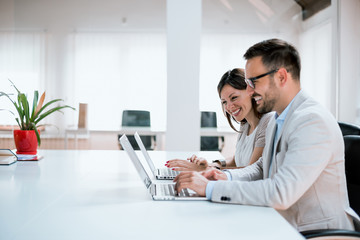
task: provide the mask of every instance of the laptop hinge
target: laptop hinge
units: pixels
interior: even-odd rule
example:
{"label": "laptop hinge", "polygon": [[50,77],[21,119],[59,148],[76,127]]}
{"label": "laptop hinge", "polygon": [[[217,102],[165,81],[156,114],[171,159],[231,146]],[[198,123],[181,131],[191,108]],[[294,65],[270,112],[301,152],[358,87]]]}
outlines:
{"label": "laptop hinge", "polygon": [[150,193],[152,196],[156,195],[156,185],[155,184],[151,184],[150,187],[149,191],[150,189]]}
{"label": "laptop hinge", "polygon": [[148,177],[146,177],[144,181],[145,184],[148,189],[151,184],[152,183],[150,178]]}

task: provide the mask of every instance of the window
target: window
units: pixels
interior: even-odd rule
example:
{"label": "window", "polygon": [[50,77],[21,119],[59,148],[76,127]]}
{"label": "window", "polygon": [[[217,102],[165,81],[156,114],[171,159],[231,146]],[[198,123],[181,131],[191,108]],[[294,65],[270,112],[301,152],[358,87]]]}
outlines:
{"label": "window", "polygon": [[161,127],[166,126],[166,35],[162,33],[77,33],[74,37],[75,41],[74,48],[74,72],[75,102],[84,102],[88,103],[89,113],[89,128],[92,130],[116,130],[120,128],[122,111],[126,109],[147,110],[151,112],[152,127]]}
{"label": "window", "polygon": [[[14,83],[18,89],[32,97],[35,89],[41,92],[44,84],[44,55],[46,44],[46,33],[10,32],[0,32],[0,81],[1,91],[8,93],[15,93],[15,91],[8,79],[14,82]],[[9,125],[15,125],[17,124],[12,115],[7,111],[0,111],[0,124]],[[12,104],[4,97],[0,97],[0,109],[10,109],[15,110]]]}

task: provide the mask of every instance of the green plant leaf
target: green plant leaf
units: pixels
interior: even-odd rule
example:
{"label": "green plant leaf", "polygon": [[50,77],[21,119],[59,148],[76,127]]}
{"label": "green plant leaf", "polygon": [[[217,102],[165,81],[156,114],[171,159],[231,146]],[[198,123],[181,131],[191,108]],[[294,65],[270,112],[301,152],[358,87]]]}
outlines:
{"label": "green plant leaf", "polygon": [[15,103],[16,108],[18,109],[19,117],[20,121],[22,125],[19,127],[23,130],[26,130],[24,119],[24,115],[25,115],[23,107],[21,101],[21,96],[22,95],[18,94],[17,99],[17,103]]}
{"label": "green plant leaf", "polygon": [[32,121],[34,121],[34,120],[38,114],[43,105],[45,97],[45,91],[41,96],[39,102],[37,106],[34,114],[32,118]]}
{"label": "green plant leaf", "polygon": [[74,110],[76,109],[68,105],[60,106],[55,107],[51,108],[44,113],[45,109],[49,107],[50,105],[63,100],[61,99],[57,99],[50,101],[43,106],[45,97],[45,91],[42,95],[39,100],[39,94],[37,90],[34,93],[33,104],[30,112],[30,105],[27,96],[18,89],[13,82],[9,79],[12,85],[17,92],[16,101],[12,100],[10,96],[14,94],[8,94],[4,92],[0,92],[0,96],[6,96],[12,103],[14,105],[18,115],[15,119],[19,126],[21,130],[35,130],[38,139],[39,147],[41,142],[40,137],[37,131],[37,124],[43,119],[52,113],[57,111],[62,112],[59,110],[66,108],[70,108]]}
{"label": "green plant leaf", "polygon": [[12,95],[12,94],[8,94],[4,92],[0,92],[0,98],[2,96],[6,96],[14,105],[14,101],[10,98],[10,95]]}
{"label": "green plant leaf", "polygon": [[7,111],[11,113],[11,114],[15,116],[15,115],[11,110],[5,109],[0,109],[0,111]]}
{"label": "green plant leaf", "polygon": [[21,104],[23,111],[23,116],[25,124],[25,126],[26,130],[30,130],[31,127],[30,123],[30,116],[29,105],[26,94],[20,93],[19,97],[20,99]]}
{"label": "green plant leaf", "polygon": [[37,129],[36,124],[32,123],[31,122],[31,126],[35,132],[37,138],[38,146],[40,147],[41,144],[41,140],[40,135]]}
{"label": "green plant leaf", "polygon": [[19,118],[15,118],[15,119],[19,126],[22,131],[24,129],[21,129],[21,125],[19,121]]}
{"label": "green plant leaf", "polygon": [[13,82],[9,79],[8,79],[11,83],[13,87],[14,87],[18,94],[22,93],[17,89],[17,88]]}
{"label": "green plant leaf", "polygon": [[52,113],[60,110],[66,108],[70,108],[74,110],[76,109],[72,107],[67,105],[65,105],[63,106],[55,107],[49,110],[37,117],[35,121],[33,122],[36,124],[44,118]]}
{"label": "green plant leaf", "polygon": [[21,130],[25,130],[24,127],[23,119],[23,115],[24,115],[22,110],[20,106],[18,106],[16,102],[13,102],[14,105],[17,111],[19,116],[20,122],[18,120],[18,124]]}
{"label": "green plant leaf", "polygon": [[42,107],[41,107],[37,113],[36,115],[35,113],[34,120],[35,120],[37,119],[40,113],[44,111],[47,107],[54,103],[61,101],[64,101],[61,99],[56,99],[52,100],[48,102]]}
{"label": "green plant leaf", "polygon": [[[12,94],[8,94],[4,92],[0,92],[0,96],[6,96],[11,102],[15,107],[15,108],[17,111],[19,115],[19,117],[18,119],[17,117],[16,120],[20,128],[21,129],[22,129],[23,123],[22,118],[23,120],[23,112],[21,108],[16,102],[11,99],[10,95],[14,95]],[[21,121],[20,123],[19,120],[19,119],[20,117]],[[10,110],[9,111],[12,113]]]}
{"label": "green plant leaf", "polygon": [[37,108],[38,100],[38,95],[39,95],[37,90],[35,90],[34,93],[33,103],[31,115],[30,119],[33,119],[33,117],[35,113],[35,109]]}

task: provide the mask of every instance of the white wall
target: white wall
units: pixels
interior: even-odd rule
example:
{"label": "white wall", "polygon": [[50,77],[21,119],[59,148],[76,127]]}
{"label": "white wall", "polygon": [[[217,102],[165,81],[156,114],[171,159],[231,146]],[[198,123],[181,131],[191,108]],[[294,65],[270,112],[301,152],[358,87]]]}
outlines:
{"label": "white wall", "polygon": [[347,1],[335,0],[332,5],[304,22],[302,25],[303,30],[300,36],[300,54],[302,57],[302,86],[306,90],[316,99],[331,111],[334,116],[340,121],[360,124],[360,112],[359,108],[360,104],[360,67],[360,28],[358,23],[360,22],[360,0],[351,0]]}
{"label": "white wall", "polygon": [[299,52],[302,60],[301,83],[302,88],[306,90],[311,96],[332,112],[334,116],[336,116],[335,101],[334,101],[336,94],[336,85],[331,83],[336,82],[333,78],[333,70],[334,68],[332,59],[334,55],[332,51],[333,42],[332,35],[332,23],[331,8],[328,8],[313,16],[302,23],[302,30],[299,39]]}

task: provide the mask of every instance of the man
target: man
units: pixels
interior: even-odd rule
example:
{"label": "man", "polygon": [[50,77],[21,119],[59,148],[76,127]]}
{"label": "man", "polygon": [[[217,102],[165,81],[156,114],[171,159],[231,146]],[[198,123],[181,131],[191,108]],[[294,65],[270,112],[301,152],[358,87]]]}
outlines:
{"label": "man", "polygon": [[[350,208],[347,195],[344,165],[344,146],[342,134],[334,117],[323,107],[303,91],[300,86],[300,72],[301,68],[299,54],[293,46],[279,39],[272,39],[253,45],[243,56],[247,60],[245,72],[248,92],[256,102],[258,111],[262,113],[276,111],[275,118],[269,122],[266,134],[266,145],[262,156],[256,163],[243,169],[223,171],[211,170],[201,174],[194,172],[183,172],[176,179],[178,192],[183,188],[190,188],[216,202],[223,202],[273,207],[291,224],[300,231],[315,229],[326,229],[333,228],[354,230],[354,222],[359,223],[359,219],[355,212]],[[210,180],[232,180],[230,181],[208,181]]]}

